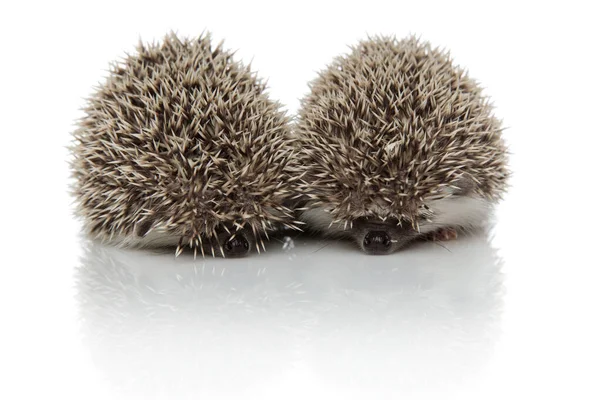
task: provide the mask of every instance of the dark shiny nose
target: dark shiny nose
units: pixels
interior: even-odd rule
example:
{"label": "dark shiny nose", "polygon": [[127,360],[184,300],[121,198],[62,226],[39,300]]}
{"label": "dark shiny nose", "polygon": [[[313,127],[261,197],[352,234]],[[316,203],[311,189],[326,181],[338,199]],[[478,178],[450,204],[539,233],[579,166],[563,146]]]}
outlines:
{"label": "dark shiny nose", "polygon": [[382,231],[370,231],[365,235],[363,243],[364,248],[367,253],[374,254],[386,254],[389,250],[391,246],[391,238],[386,232]]}
{"label": "dark shiny nose", "polygon": [[224,247],[225,257],[238,257],[243,256],[247,254],[249,250],[249,244],[246,238],[242,235],[238,234],[231,239],[226,241],[223,247]]}

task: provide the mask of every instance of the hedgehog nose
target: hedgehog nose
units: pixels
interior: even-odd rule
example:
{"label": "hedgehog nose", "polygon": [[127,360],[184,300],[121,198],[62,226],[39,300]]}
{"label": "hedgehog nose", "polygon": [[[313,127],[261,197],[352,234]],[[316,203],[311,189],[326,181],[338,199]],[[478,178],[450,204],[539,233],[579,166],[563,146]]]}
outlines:
{"label": "hedgehog nose", "polygon": [[239,234],[226,241],[224,245],[224,250],[226,257],[238,257],[243,256],[247,254],[249,250],[249,244],[246,238],[242,235]]}
{"label": "hedgehog nose", "polygon": [[370,231],[365,235],[363,243],[365,251],[370,254],[386,254],[390,248],[391,244],[391,238],[386,232],[382,231]]}

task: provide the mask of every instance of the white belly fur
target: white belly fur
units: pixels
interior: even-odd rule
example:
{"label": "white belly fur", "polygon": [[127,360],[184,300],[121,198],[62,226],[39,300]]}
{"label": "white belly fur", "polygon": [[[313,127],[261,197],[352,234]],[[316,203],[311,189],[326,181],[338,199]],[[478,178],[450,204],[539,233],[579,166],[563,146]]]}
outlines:
{"label": "white belly fur", "polygon": [[[432,223],[425,222],[420,225],[421,233],[427,233],[445,227],[450,227],[467,230],[476,229],[486,225],[490,217],[492,209],[492,204],[488,200],[481,198],[466,196],[456,196],[432,201],[427,204],[433,213]],[[307,224],[309,229],[323,232],[329,234],[341,234],[344,230],[344,225],[338,223],[332,224],[333,219],[330,213],[323,207],[317,208],[310,208],[302,213],[301,218]]]}

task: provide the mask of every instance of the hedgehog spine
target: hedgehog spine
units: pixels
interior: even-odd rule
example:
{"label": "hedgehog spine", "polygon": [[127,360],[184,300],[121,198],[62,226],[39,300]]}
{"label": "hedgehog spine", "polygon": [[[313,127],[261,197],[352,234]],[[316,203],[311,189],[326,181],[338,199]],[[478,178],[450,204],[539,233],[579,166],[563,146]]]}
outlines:
{"label": "hedgehog spine", "polygon": [[187,246],[196,251],[235,255],[244,254],[252,247],[264,249],[263,236],[281,226],[297,227],[288,200],[294,196],[293,187],[296,172],[293,166],[294,150],[289,133],[289,119],[277,103],[268,98],[265,85],[249,68],[233,60],[231,52],[223,49],[222,44],[213,47],[208,33],[195,40],[181,39],[171,32],[162,42],[138,46],[136,53],[112,65],[108,78],[88,100],[84,118],[80,121],[72,148],[73,191],[87,232],[96,238],[125,246],[177,246],[177,255]]}
{"label": "hedgehog spine", "polygon": [[376,37],[359,43],[346,55],[338,57],[310,84],[310,94],[303,99],[296,128],[299,156],[298,164],[303,177],[299,182],[300,191],[305,194],[302,218],[312,229],[354,238],[363,250],[376,254],[386,254],[440,227],[469,229],[479,225],[505,191],[508,172],[506,165],[506,149],[502,139],[500,122],[492,115],[492,107],[478,85],[460,68],[454,65],[449,55],[413,37],[399,41],[394,38]]}

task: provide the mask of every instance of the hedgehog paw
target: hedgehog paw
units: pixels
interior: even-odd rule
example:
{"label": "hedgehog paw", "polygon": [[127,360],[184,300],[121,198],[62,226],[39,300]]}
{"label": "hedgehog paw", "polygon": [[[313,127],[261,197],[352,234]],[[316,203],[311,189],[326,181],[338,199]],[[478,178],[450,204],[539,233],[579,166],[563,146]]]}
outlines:
{"label": "hedgehog paw", "polygon": [[457,239],[458,235],[456,230],[453,228],[443,228],[435,232],[431,236],[434,241],[448,241]]}

